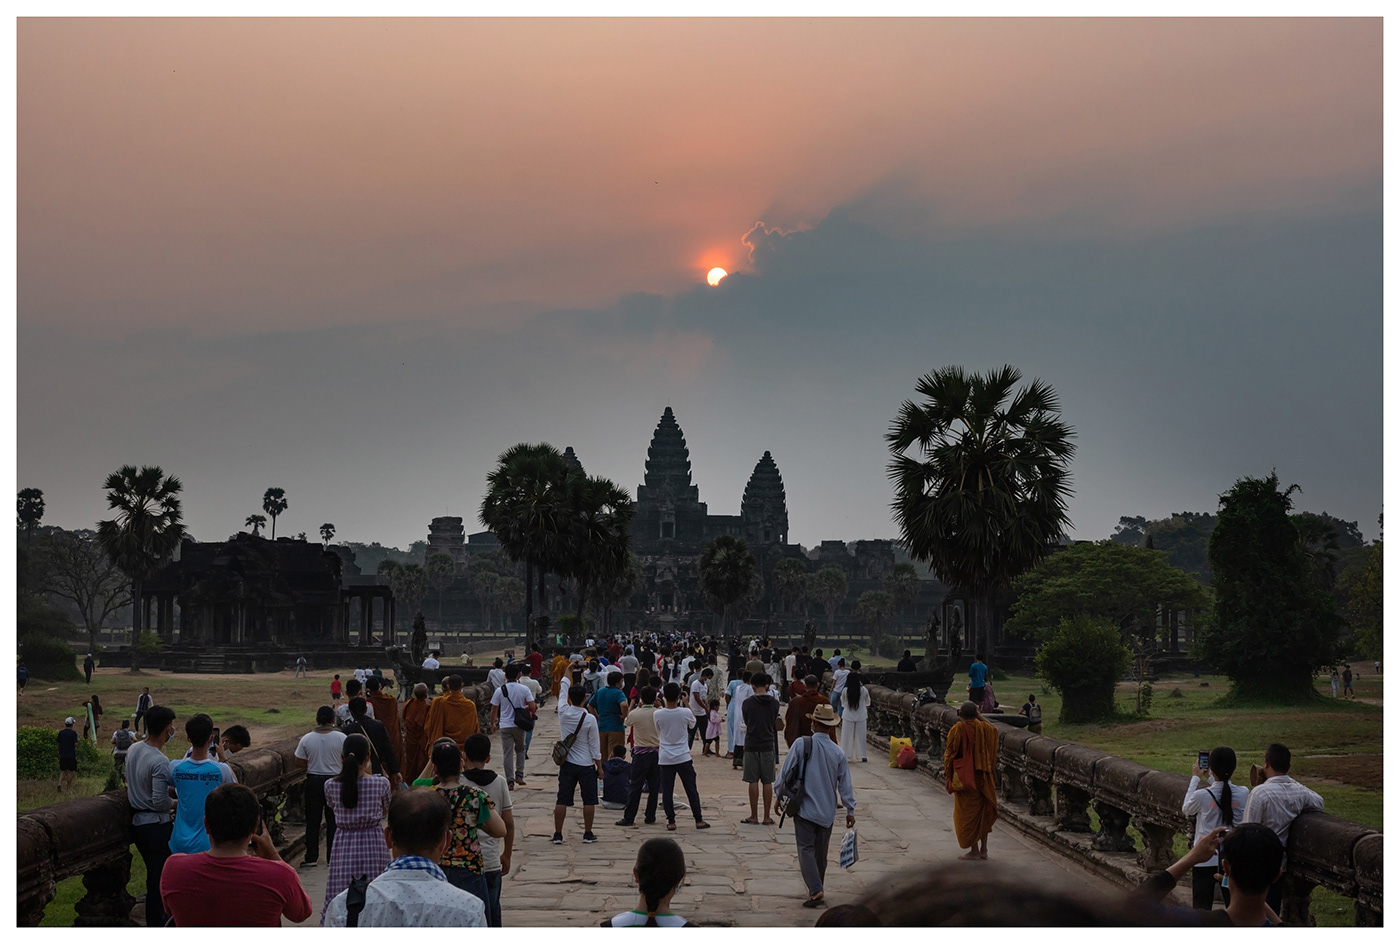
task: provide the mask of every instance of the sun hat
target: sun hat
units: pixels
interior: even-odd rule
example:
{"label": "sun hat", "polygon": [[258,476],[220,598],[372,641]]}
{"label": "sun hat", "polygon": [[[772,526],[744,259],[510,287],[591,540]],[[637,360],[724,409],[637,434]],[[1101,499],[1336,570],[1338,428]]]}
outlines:
{"label": "sun hat", "polygon": [[831,705],[827,704],[820,704],[815,707],[814,712],[806,717],[815,723],[833,727],[839,724],[840,720]]}

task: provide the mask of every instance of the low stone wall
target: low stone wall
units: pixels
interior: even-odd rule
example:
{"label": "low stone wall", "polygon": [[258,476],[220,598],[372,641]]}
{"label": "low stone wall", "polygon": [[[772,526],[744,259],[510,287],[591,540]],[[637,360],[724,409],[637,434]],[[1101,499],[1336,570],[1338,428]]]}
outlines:
{"label": "low stone wall", "polygon": [[[1024,728],[991,719],[1001,733],[998,768],[1000,811],[1024,831],[1060,847],[1100,873],[1115,870],[1130,881],[1150,871],[1166,868],[1174,861],[1173,844],[1177,833],[1192,837],[1194,821],[1180,811],[1190,779],[1185,775],[1161,771],[1070,742],[1031,733]],[[1354,900],[1357,926],[1381,926],[1383,910],[1383,833],[1325,813],[1308,813],[1298,817],[1290,831],[1282,917],[1288,924],[1313,925],[1310,906],[1311,893],[1318,885]],[[929,774],[942,781],[945,738],[957,718],[954,706],[933,704],[919,706],[914,695],[872,685],[869,728],[873,738],[908,737],[926,759],[920,762]],[[1098,815],[1099,831],[1091,833],[1090,805]],[[1142,846],[1126,832],[1130,824],[1142,838]]]}

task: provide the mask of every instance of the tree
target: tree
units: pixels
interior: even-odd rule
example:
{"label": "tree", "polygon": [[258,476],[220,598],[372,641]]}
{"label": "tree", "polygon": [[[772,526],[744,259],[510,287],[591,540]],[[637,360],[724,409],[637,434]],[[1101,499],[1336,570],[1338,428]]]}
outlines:
{"label": "tree", "polygon": [[323,545],[328,548],[330,542],[333,538],[336,530],[333,523],[323,523],[320,527],[320,535],[323,541]]}
{"label": "tree", "polygon": [[698,563],[700,588],[708,604],[721,618],[721,634],[725,633],[725,623],[734,608],[752,589],[757,565],[744,540],[728,535],[719,535],[704,548]]}
{"label": "tree", "polygon": [[823,609],[827,617],[828,638],[834,637],[834,619],[837,611],[848,595],[848,578],[845,570],[834,564],[826,564],[814,574],[811,593],[812,597]]}
{"label": "tree", "polygon": [[917,569],[910,563],[898,563],[882,578],[882,589],[890,595],[896,614],[904,614],[917,597],[919,592],[919,581]]}
{"label": "tree", "polygon": [[59,529],[41,545],[37,563],[41,575],[38,589],[73,603],[78,611],[89,637],[89,651],[95,652],[98,647],[97,634],[106,621],[131,603],[131,587],[122,573],[91,537]]}
{"label": "tree", "polygon": [[[408,612],[421,616],[421,606],[428,589],[428,574],[424,567],[416,563],[409,563],[394,566],[389,573],[389,580],[394,599],[403,601]],[[396,627],[387,625],[385,635],[388,640],[393,640],[396,635]]]}
{"label": "tree", "polygon": [[1300,531],[1289,514],[1296,485],[1281,490],[1276,472],[1263,479],[1244,477],[1220,497],[1219,521],[1210,539],[1209,558],[1214,577],[1215,617],[1196,637],[1201,658],[1231,678],[1236,695],[1280,701],[1296,701],[1313,697],[1313,672],[1336,661],[1341,620],[1332,597],[1318,582],[1316,567],[1311,563]]}
{"label": "tree", "polygon": [[98,522],[98,541],[111,562],[132,581],[133,621],[131,655],[133,672],[139,669],[137,647],[144,629],[141,583],[169,560],[186,534],[181,518],[181,504],[178,496],[183,487],[178,477],[166,475],[159,466],[136,467],[127,465],[109,475],[104,484],[109,509],[117,512],[115,518]]}
{"label": "tree", "polygon": [[884,590],[869,590],[862,593],[856,604],[855,616],[866,628],[870,643],[871,655],[879,655],[883,644],[886,626],[897,610],[892,594]]}
{"label": "tree", "polygon": [[1065,501],[1070,495],[1068,463],[1074,452],[1073,429],[1059,418],[1059,399],[1050,386],[1038,379],[1017,390],[1022,372],[1009,365],[981,376],[951,365],[922,377],[915,386],[924,403],[904,402],[885,436],[893,456],[887,471],[894,487],[893,513],[908,551],[915,560],[927,562],[939,580],[977,600],[975,615],[979,629],[977,649],[990,659],[988,615],[996,593],[1047,555],[1069,525]]}
{"label": "tree", "polygon": [[1364,566],[1344,576],[1344,589],[1348,595],[1345,615],[1353,634],[1352,642],[1357,653],[1374,661],[1383,658],[1383,543],[1378,541],[1365,549],[1366,556]]}
{"label": "tree", "polygon": [[1062,620],[1042,643],[1037,652],[1036,661],[1038,674],[1063,697],[1060,720],[1067,723],[1086,723],[1111,718],[1115,712],[1114,699],[1115,686],[1127,667],[1129,654],[1122,642],[1119,628],[1112,620],[1094,617],[1079,616]]}
{"label": "tree", "polygon": [[804,609],[809,599],[810,584],[803,562],[794,558],[785,558],[776,565],[772,572],[772,582],[774,589],[782,600],[786,610]]}
{"label": "tree", "polygon": [[645,583],[641,560],[634,554],[629,552],[626,566],[598,582],[593,589],[592,594],[593,599],[601,611],[602,621],[602,632],[606,635],[612,634],[612,612],[614,608],[626,605]]}
{"label": "tree", "polygon": [[437,552],[428,556],[425,567],[427,582],[437,593],[438,599],[438,613],[437,617],[438,631],[442,632],[442,618],[443,592],[456,580],[456,565],[452,557],[445,553]]}
{"label": "tree", "polygon": [[245,520],[245,526],[253,528],[253,536],[260,536],[260,529],[268,524],[266,516],[254,514],[249,516]]}
{"label": "tree", "polygon": [[627,569],[631,560],[629,530],[634,511],[629,492],[607,479],[576,472],[568,477],[566,488],[567,528],[559,571],[573,581],[577,598],[576,617],[582,623],[584,606],[594,585],[622,575]]}
{"label": "tree", "polygon": [[508,575],[498,577],[491,586],[492,603],[500,616],[502,633],[506,632],[506,614],[518,611],[526,603],[527,589],[524,583],[517,577]]}
{"label": "tree", "polygon": [[42,490],[35,488],[26,488],[19,491],[17,501],[19,526],[24,528],[26,533],[26,547],[32,546],[32,530],[42,519],[45,509],[45,503]]}
{"label": "tree", "polygon": [[284,488],[271,487],[266,490],[263,497],[263,509],[272,519],[271,537],[274,541],[277,517],[286,510],[288,506]]}

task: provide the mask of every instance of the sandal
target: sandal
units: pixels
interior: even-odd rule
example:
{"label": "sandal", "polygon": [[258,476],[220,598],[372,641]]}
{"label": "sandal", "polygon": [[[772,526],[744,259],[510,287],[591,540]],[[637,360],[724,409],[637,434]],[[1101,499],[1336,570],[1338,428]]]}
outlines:
{"label": "sandal", "polygon": [[762,825],[768,826],[775,825],[775,821],[770,818],[763,821]]}
{"label": "sandal", "polygon": [[759,825],[759,821],[751,817],[750,818],[746,818],[740,821],[742,825],[743,824],[754,825]]}

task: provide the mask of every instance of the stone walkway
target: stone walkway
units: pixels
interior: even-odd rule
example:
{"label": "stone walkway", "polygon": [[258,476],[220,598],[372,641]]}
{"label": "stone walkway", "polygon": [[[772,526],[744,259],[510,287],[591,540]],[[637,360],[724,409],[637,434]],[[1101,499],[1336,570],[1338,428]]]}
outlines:
{"label": "stone walkway", "polygon": [[[638,846],[647,838],[670,835],[687,851],[687,883],[674,899],[675,910],[701,926],[808,927],[821,913],[800,906],[807,893],[798,871],[792,827],[740,825],[748,813],[747,788],[728,760],[700,757],[698,740],[695,749],[702,813],[713,828],[696,832],[692,814],[678,810],[678,831],[666,832],[660,809],[656,826],[614,827],[621,813],[598,807],[594,830],[600,841],[582,845],[582,809],[575,805],[564,826],[565,845],[550,845],[558,768],[550,761],[550,747],[558,738],[557,718],[551,703],[541,715],[527,764],[527,786],[514,791],[516,832],[513,868],[504,880],[502,899],[504,925],[522,927],[597,926],[602,920],[636,905],[637,891],[630,878]],[[833,836],[825,899],[832,904],[856,901],[868,887],[878,887],[890,878],[904,879],[919,868],[953,862],[961,853],[951,827],[952,800],[938,785],[920,773],[888,768],[885,753],[872,746],[869,762],[852,765],[861,860],[849,871],[836,866],[837,849],[844,830],[839,822]],[[991,835],[988,863],[964,863],[970,869],[1011,869],[1042,884],[1121,896],[1123,890],[1083,870],[1012,829],[998,825]],[[317,910],[309,924],[317,924],[327,871],[323,865],[298,871]],[[493,753],[492,766],[499,770],[499,753]]]}

